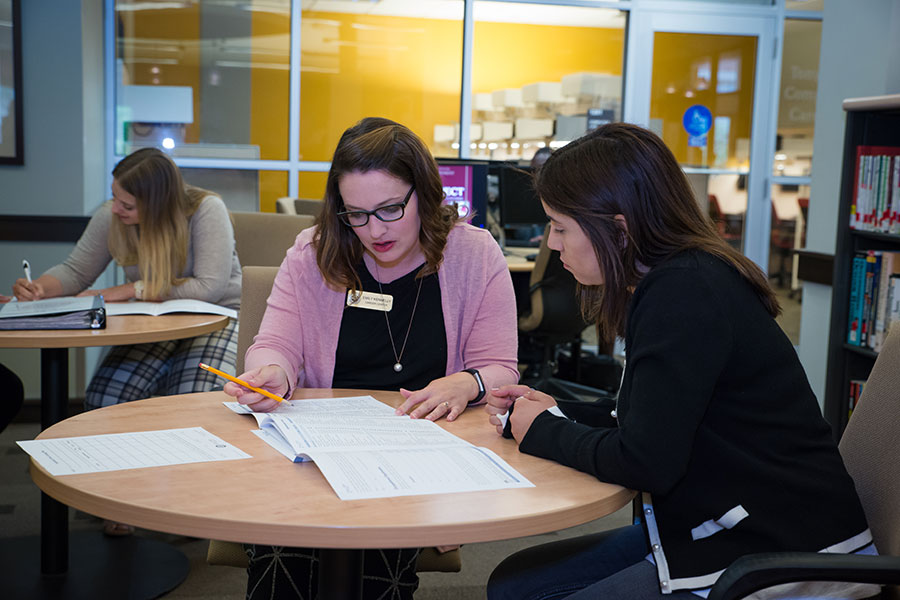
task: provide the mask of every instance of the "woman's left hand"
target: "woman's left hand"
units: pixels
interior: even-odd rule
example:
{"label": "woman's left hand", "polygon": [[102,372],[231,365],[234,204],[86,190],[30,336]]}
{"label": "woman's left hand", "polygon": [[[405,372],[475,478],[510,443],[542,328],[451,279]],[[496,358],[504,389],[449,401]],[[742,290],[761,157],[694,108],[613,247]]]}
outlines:
{"label": "woman's left hand", "polygon": [[408,413],[411,418],[424,418],[435,421],[442,417],[446,417],[448,421],[453,421],[467,408],[468,401],[476,397],[478,392],[478,387],[474,377],[468,373],[457,373],[434,380],[423,389],[415,391],[400,388],[400,393],[406,398],[405,402],[394,411],[398,415]]}
{"label": "woman's left hand", "polygon": [[105,302],[118,302],[130,300],[135,297],[134,287],[133,283],[129,282],[121,285],[102,289],[89,289],[77,294],[78,297],[102,295]]}

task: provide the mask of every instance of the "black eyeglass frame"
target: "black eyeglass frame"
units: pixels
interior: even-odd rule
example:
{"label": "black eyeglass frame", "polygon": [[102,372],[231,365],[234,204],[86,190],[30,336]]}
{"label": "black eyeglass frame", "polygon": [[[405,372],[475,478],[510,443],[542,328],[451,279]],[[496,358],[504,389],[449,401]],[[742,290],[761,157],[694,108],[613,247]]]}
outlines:
{"label": "black eyeglass frame", "polygon": [[[382,206],[371,211],[361,210],[343,211],[336,213],[342,222],[349,227],[354,228],[363,227],[367,225],[371,216],[373,216],[383,222],[394,222],[402,219],[405,215],[405,209],[408,204],[415,189],[413,184],[401,202]],[[396,218],[385,218],[377,214],[385,209],[395,208],[400,206],[400,215]],[[366,220],[360,224],[353,224],[349,222],[350,215],[366,215]]]}

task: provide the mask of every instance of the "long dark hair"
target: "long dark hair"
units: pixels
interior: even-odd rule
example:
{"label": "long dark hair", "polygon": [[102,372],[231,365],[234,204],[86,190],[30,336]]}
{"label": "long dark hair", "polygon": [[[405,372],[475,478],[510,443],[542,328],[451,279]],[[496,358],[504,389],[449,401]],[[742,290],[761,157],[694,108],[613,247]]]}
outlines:
{"label": "long dark hair", "polygon": [[[543,201],[553,210],[576,220],[591,241],[604,278],[603,286],[579,286],[582,308],[587,319],[599,323],[602,338],[608,341],[616,334],[623,336],[628,303],[632,292],[646,271],[684,249],[698,249],[709,253],[732,265],[752,287],[772,317],[781,313],[778,301],[761,269],[721,239],[709,218],[701,211],[690,186],[675,158],[660,138],[648,130],[627,123],[612,123],[601,126],[553,153],[536,175],[536,188]],[[625,215],[627,231],[614,217],[618,214]]]}
{"label": "long dark hair", "polygon": [[436,272],[440,265],[448,234],[459,218],[454,207],[443,204],[444,192],[437,165],[424,142],[405,126],[384,118],[370,117],[362,120],[344,132],[339,141],[333,157],[326,184],[325,205],[316,222],[317,228],[313,242],[316,248],[318,266],[325,280],[333,286],[359,289],[360,283],[356,269],[362,259],[364,248],[355,233],[336,216],[344,207],[338,184],[341,176],[354,172],[384,171],[414,186],[418,202],[418,211],[421,223],[419,238],[426,264],[416,276],[420,277]]}

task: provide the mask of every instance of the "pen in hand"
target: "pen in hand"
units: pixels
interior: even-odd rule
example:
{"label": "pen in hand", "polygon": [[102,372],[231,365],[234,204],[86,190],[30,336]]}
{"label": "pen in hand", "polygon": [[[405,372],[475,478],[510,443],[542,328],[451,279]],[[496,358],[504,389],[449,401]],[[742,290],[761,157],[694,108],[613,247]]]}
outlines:
{"label": "pen in hand", "polygon": [[284,398],[278,396],[264,389],[252,386],[246,382],[228,374],[218,369],[209,366],[204,363],[199,363],[200,368],[220,376],[241,386],[270,398],[279,402],[283,402]]}
{"label": "pen in hand", "polygon": [[26,278],[28,283],[31,284],[32,282],[31,271],[29,261],[23,258],[22,264],[24,272]]}

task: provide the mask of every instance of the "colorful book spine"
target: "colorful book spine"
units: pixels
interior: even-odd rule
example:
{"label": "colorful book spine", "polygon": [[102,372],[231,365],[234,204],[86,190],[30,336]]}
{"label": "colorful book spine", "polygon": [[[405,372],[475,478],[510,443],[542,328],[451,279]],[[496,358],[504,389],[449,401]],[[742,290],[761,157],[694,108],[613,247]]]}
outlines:
{"label": "colorful book spine", "polygon": [[849,312],[847,343],[853,345],[860,345],[860,318],[859,320],[863,286],[865,279],[865,274],[866,260],[864,255],[859,254],[853,257],[851,275],[851,288]]}
{"label": "colorful book spine", "polygon": [[866,257],[866,262],[863,297],[860,318],[860,345],[864,347],[868,347],[868,339],[872,324],[869,319],[873,300],[873,295],[876,265],[878,259],[875,251],[868,251]]}

